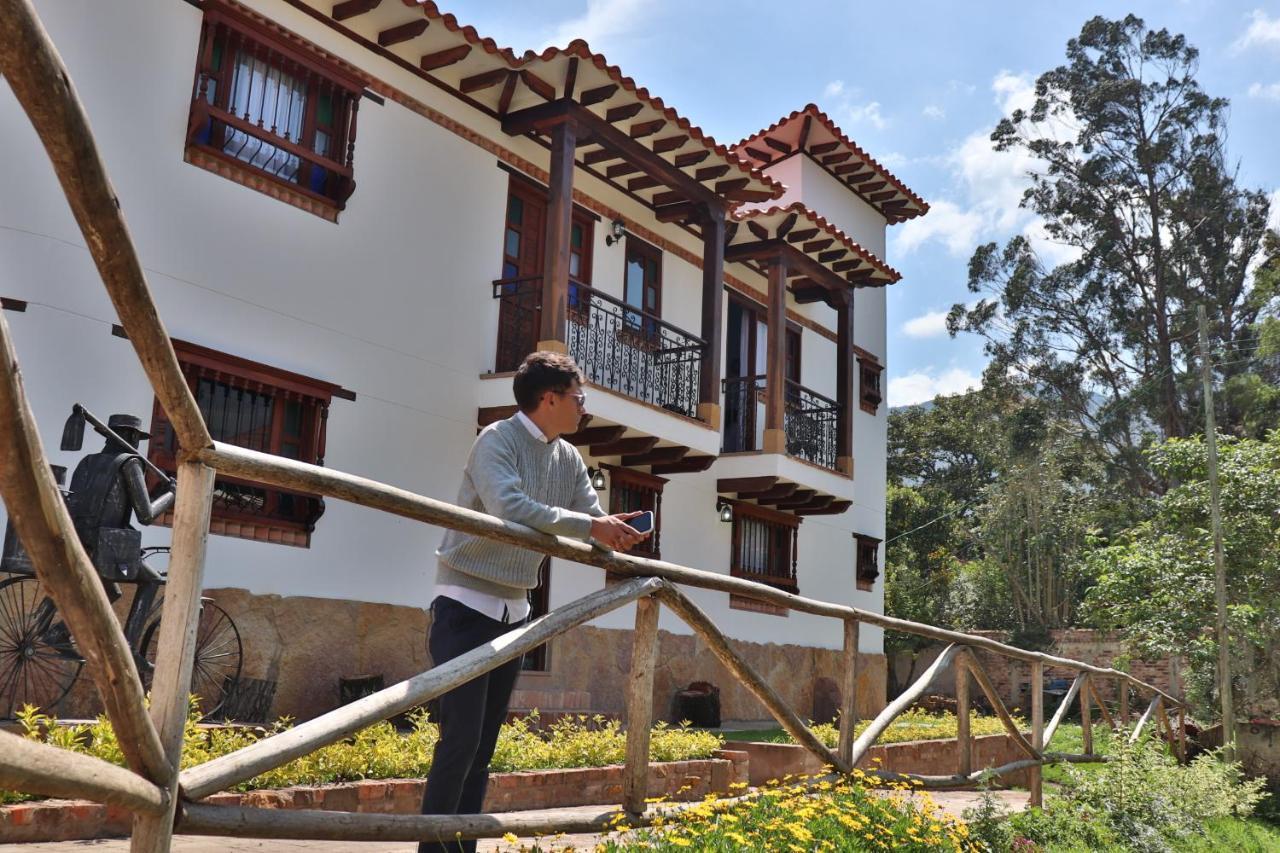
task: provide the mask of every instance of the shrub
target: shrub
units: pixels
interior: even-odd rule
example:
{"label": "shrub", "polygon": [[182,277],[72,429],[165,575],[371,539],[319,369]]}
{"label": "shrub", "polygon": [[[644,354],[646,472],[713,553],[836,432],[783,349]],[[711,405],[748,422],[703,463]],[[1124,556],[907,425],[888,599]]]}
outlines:
{"label": "shrub", "polygon": [[[411,729],[399,734],[390,723],[379,723],[237,786],[237,790],[323,784],[365,779],[420,778],[428,775],[439,728],[421,711],[410,716]],[[502,727],[491,768],[496,771],[591,767],[620,763],[625,759],[625,735],[617,721],[581,716],[563,718],[542,733],[536,712]],[[109,722],[103,716],[90,725],[58,726],[56,720],[29,707],[18,714],[27,737],[124,766],[124,759]],[[182,767],[187,768],[230,753],[290,726],[290,720],[281,720],[268,729],[226,728],[203,728],[198,725],[198,712],[194,705],[185,726]],[[724,743],[718,735],[659,723],[651,733],[650,757],[654,762],[708,758]],[[31,795],[0,791],[0,804],[32,799]]]}
{"label": "shrub", "polygon": [[1104,849],[1158,853],[1174,850],[1189,837],[1206,835],[1206,824],[1224,818],[1247,817],[1262,797],[1263,780],[1243,780],[1239,764],[1224,762],[1217,753],[1199,756],[1190,765],[1180,765],[1159,745],[1147,742],[1131,745],[1119,738],[1112,749],[1111,760],[1086,772],[1068,765],[1066,780],[1056,796],[1046,802],[1046,809],[1031,809],[1008,818],[1008,827],[992,831],[976,810],[964,815],[973,821],[976,835],[993,850],[1078,849]]}
{"label": "shrub", "polygon": [[660,851],[788,851],[837,850],[954,851],[968,853],[982,849],[970,840],[965,824],[940,811],[926,793],[907,796],[907,785],[895,784],[887,791],[873,791],[871,780],[856,770],[854,776],[830,781],[786,780],[740,799],[723,801],[710,797],[692,809],[673,811],[652,828],[639,829],[605,841],[595,848],[606,853],[644,849]]}
{"label": "shrub", "polygon": [[[921,740],[952,739],[957,736],[957,715],[945,711],[935,714],[913,708],[899,716],[886,730],[876,743],[885,744]],[[969,717],[972,736],[1004,734],[1006,730],[998,717],[981,715],[972,712]],[[837,746],[839,731],[838,724],[825,723],[812,726],[815,733],[826,746],[833,748]],[[871,720],[861,720],[855,728],[855,737],[870,725]],[[772,738],[775,742],[795,743],[785,732]],[[1022,729],[1026,728],[1026,722],[1014,716],[1015,723]]]}

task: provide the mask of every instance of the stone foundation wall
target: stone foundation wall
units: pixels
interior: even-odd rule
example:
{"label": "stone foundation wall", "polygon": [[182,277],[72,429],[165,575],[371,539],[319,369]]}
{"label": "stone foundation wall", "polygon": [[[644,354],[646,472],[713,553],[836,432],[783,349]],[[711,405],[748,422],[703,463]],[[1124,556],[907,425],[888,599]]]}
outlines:
{"label": "stone foundation wall", "polygon": [[[1053,643],[1050,653],[1101,667],[1111,667],[1116,659],[1126,655],[1125,645],[1118,636],[1094,629],[1066,629],[1052,631]],[[1002,699],[1012,707],[1026,708],[1031,674],[1029,664],[986,651],[977,651],[977,657]],[[1173,695],[1181,694],[1180,672],[1183,663],[1177,659],[1147,660],[1132,659],[1127,662],[1127,671],[1136,677]],[[911,655],[904,653],[895,654],[892,664],[897,684],[905,688],[911,671]],[[916,659],[912,678],[918,677],[945,647],[940,644],[921,651]],[[954,671],[948,671],[935,682],[930,692],[954,697]],[[1108,702],[1116,699],[1116,682],[1094,678],[1093,687]],[[1045,681],[1062,678],[1074,679],[1078,671],[1057,667],[1046,667],[1044,674]],[[1003,642],[1008,642],[1008,636],[1002,632],[973,632]],[[978,698],[981,693],[973,687],[971,694]]]}
{"label": "stone foundation wall", "polygon": [[[218,588],[204,593],[228,612],[240,630],[244,646],[243,676],[277,682],[269,718],[288,716],[302,722],[338,706],[339,679],[381,675],[388,686],[430,668],[426,645],[430,613],[413,607],[298,596],[254,595],[243,589]],[[551,641],[548,673],[523,673],[513,697],[513,710],[595,713],[623,718],[632,644],[632,632],[581,626]],[[841,651],[802,646],[738,642],[734,646],[802,716],[820,720],[831,707],[839,707]],[[675,693],[695,681],[707,681],[720,688],[722,720],[765,720],[770,714],[721,665],[705,645],[694,636],[661,632],[655,684],[654,719],[672,719]],[[885,656],[860,655],[857,692],[859,713],[863,718],[874,716],[885,704]],[[96,713],[94,692],[86,676],[57,711],[62,718],[83,717]]]}

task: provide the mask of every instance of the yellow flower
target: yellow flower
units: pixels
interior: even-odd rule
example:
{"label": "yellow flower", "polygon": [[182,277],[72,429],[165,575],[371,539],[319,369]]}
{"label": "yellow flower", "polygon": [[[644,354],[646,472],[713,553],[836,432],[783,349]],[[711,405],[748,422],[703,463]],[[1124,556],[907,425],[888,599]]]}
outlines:
{"label": "yellow flower", "polygon": [[510,832],[509,832],[502,836],[503,840],[511,844],[517,843],[518,839],[516,835]]}
{"label": "yellow flower", "polygon": [[668,840],[673,844],[680,847],[688,847],[692,846],[692,841],[686,838],[679,836],[673,836]]}

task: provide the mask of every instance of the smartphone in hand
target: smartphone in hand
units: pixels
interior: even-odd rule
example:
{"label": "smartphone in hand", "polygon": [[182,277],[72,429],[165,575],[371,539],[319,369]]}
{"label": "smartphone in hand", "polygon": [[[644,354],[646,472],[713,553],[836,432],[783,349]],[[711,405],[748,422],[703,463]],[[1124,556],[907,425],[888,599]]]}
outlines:
{"label": "smartphone in hand", "polygon": [[654,513],[651,511],[644,511],[644,512],[626,522],[630,526],[638,532],[643,533],[648,533],[653,530],[654,522]]}

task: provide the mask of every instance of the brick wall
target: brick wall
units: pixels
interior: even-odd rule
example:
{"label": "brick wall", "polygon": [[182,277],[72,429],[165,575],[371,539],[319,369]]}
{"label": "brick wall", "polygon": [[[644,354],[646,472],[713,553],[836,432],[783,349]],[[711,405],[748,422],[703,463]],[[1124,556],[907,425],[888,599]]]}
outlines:
{"label": "brick wall", "polygon": [[[1050,653],[1100,667],[1110,667],[1115,660],[1127,653],[1123,641],[1115,635],[1092,629],[1065,629],[1052,631],[1053,643]],[[1011,707],[1026,708],[1031,674],[1030,665],[988,651],[979,651],[976,656],[1003,700]],[[1146,660],[1130,659],[1126,670],[1136,677],[1174,695],[1181,694],[1180,672],[1186,665],[1176,659]],[[900,687],[905,687],[911,666],[910,655],[900,653],[890,662]],[[944,648],[941,644],[921,651],[915,663],[913,679],[918,677]],[[954,671],[948,671],[935,682],[929,693],[954,696]],[[1116,697],[1115,681],[1094,679],[1094,689],[1108,701],[1114,701]],[[1055,679],[1073,679],[1078,672],[1065,668],[1047,667],[1044,674],[1046,682]],[[1009,641],[1004,632],[973,632],[1003,642]],[[982,696],[976,686],[970,690],[976,701]]]}

